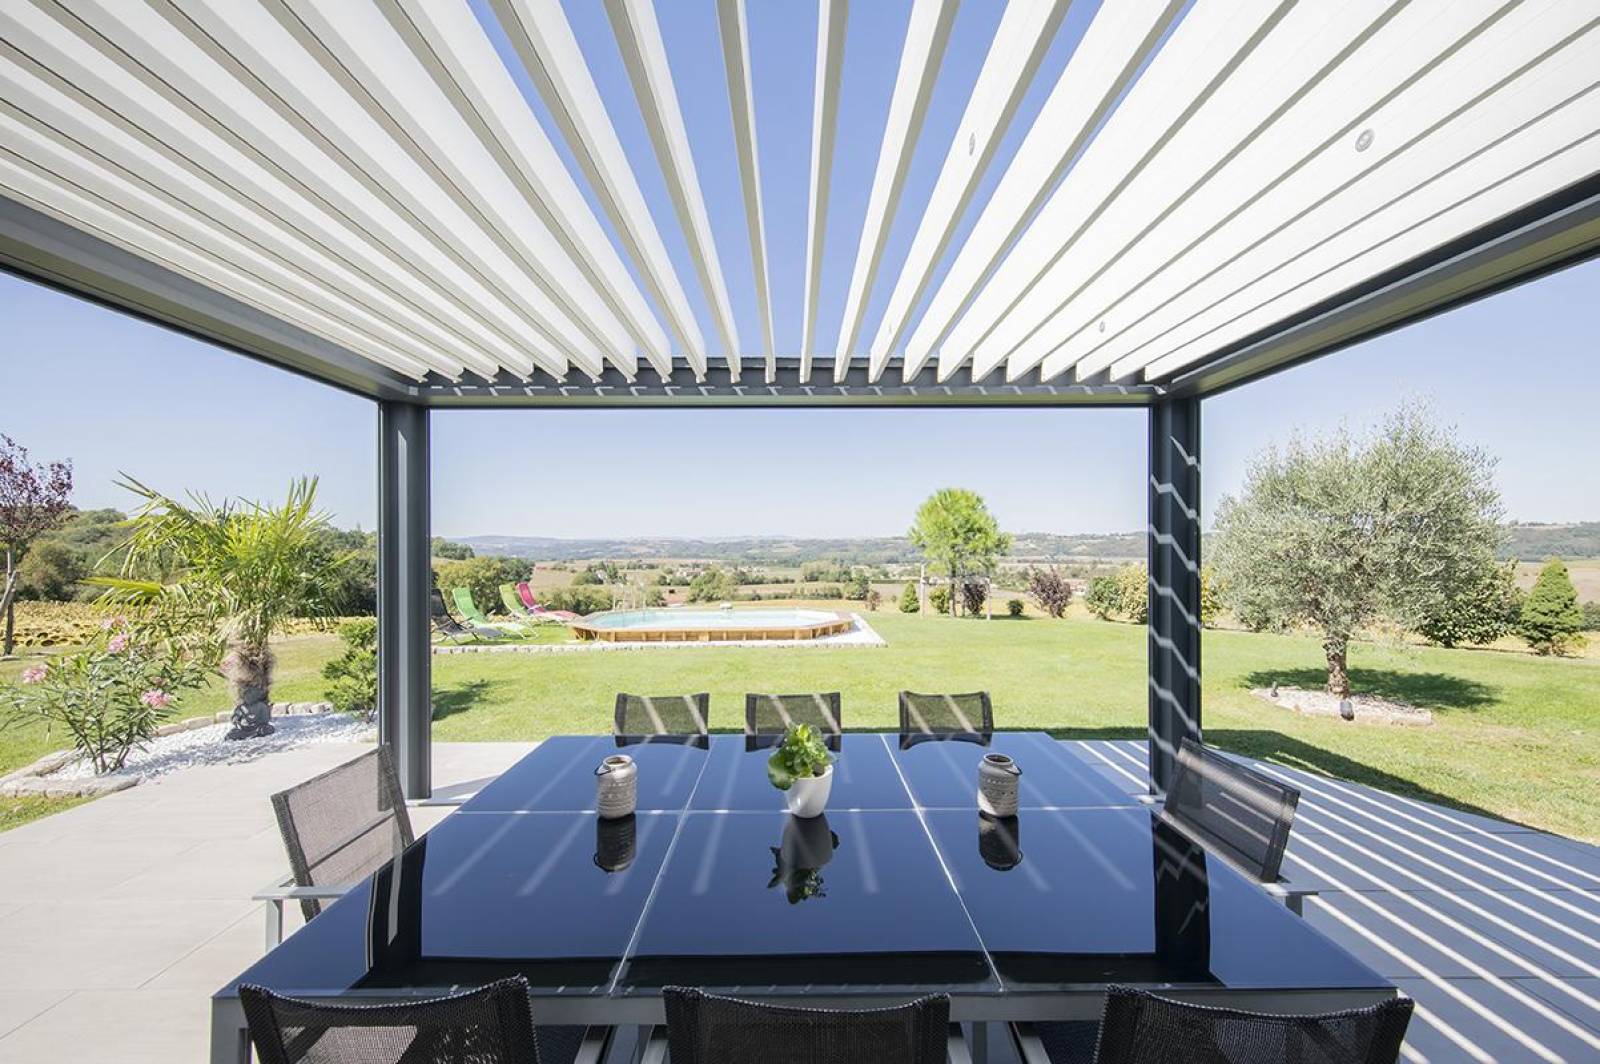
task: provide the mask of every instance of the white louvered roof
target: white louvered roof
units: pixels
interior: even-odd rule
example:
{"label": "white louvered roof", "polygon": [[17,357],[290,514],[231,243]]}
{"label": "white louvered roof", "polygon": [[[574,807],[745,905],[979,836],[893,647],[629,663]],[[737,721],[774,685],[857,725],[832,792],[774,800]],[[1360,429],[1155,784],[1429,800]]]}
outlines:
{"label": "white louvered roof", "polygon": [[238,302],[391,376],[429,389],[721,377],[754,388],[787,373],[794,386],[888,388],[914,380],[1091,388],[1162,387],[1288,322],[1600,174],[1600,7],[1591,0],[1048,0],[771,3],[761,0],[58,0],[0,0],[0,195]]}

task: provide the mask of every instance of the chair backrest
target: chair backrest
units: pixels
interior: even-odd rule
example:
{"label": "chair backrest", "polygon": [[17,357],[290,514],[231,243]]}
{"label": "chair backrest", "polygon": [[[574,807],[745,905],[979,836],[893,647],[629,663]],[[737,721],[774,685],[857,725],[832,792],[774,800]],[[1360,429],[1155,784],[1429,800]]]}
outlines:
{"label": "chair backrest", "polygon": [[1303,1064],[1395,1064],[1414,1004],[1408,999],[1396,998],[1368,1008],[1311,1015],[1271,1015],[1175,1002],[1136,989],[1114,986],[1108,989],[1094,1064],[1165,1064],[1177,1060],[1190,1064],[1278,1064],[1288,1060]]}
{"label": "chair backrest", "polygon": [[991,698],[987,691],[958,694],[921,694],[904,690],[899,693],[900,729],[902,736],[974,736],[986,738],[994,731]]}
{"label": "chair backrest", "polygon": [[[415,839],[388,746],[380,747],[273,796],[272,802],[297,886],[338,886],[358,882],[388,862]],[[321,912],[320,903],[314,899],[301,899],[307,921]]]}
{"label": "chair backrest", "polygon": [[528,610],[537,610],[541,608],[527,581],[521,581],[515,585],[517,593],[523,604]]}
{"label": "chair backrest", "polygon": [[468,621],[478,623],[483,623],[486,619],[468,587],[454,587],[452,591],[452,597],[457,608]]}
{"label": "chair backrest", "polygon": [[529,612],[527,607],[520,601],[515,586],[510,583],[499,584],[499,592],[502,602],[510,615],[515,616]]}
{"label": "chair backrest", "polygon": [[746,693],[745,729],[746,735],[763,735],[782,734],[793,724],[809,724],[824,737],[842,734],[841,694],[837,691],[809,694],[764,694]]}
{"label": "chair backrest", "polygon": [[671,1064],[744,1064],[755,1060],[767,1064],[853,1064],[863,1061],[945,1064],[948,1045],[949,998],[942,995],[922,998],[894,1007],[853,1011],[839,1011],[758,1004],[712,995],[693,989],[669,987],[663,991]]}
{"label": "chair backrest", "polygon": [[497,981],[470,992],[432,1000],[382,1005],[328,1004],[285,997],[256,986],[242,985],[238,991],[260,1064],[341,1064],[358,1061],[366,1064],[539,1064],[527,984],[520,976]]}
{"label": "chair backrest", "polygon": [[1220,755],[1216,751],[1186,738],[1181,744],[1161,814],[1208,849],[1241,866],[1263,883],[1277,881],[1300,794],[1298,790]]}
{"label": "chair backrest", "polygon": [[442,627],[446,627],[459,624],[451,613],[440,589],[434,586],[430,591],[430,610],[431,618]]}
{"label": "chair backrest", "polygon": [[689,695],[651,696],[619,693],[616,699],[614,719],[614,734],[618,736],[685,735],[708,735],[709,692]]}

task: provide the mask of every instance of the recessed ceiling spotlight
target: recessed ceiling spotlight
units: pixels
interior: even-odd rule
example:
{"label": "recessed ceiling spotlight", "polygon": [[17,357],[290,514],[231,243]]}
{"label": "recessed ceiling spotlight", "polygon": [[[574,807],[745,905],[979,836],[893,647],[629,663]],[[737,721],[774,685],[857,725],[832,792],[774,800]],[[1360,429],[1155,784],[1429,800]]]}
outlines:
{"label": "recessed ceiling spotlight", "polygon": [[1367,150],[1373,142],[1374,136],[1372,128],[1368,128],[1361,131],[1356,140],[1355,147],[1357,152],[1363,152]]}

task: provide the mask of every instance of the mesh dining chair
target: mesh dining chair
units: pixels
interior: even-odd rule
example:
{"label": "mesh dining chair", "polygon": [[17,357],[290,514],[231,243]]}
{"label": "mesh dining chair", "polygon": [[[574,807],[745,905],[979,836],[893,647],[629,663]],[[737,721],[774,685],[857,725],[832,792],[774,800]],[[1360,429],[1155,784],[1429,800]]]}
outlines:
{"label": "mesh dining chair", "polygon": [[707,736],[708,730],[709,694],[654,696],[619,693],[616,698],[614,720],[614,734],[618,736]]}
{"label": "mesh dining chair", "polygon": [[986,742],[994,733],[991,698],[987,691],[958,694],[923,694],[902,690],[899,694],[900,731],[903,743],[920,737],[978,739]]}
{"label": "mesh dining chair", "polygon": [[534,1028],[529,1008],[528,983],[514,976],[463,994],[412,1003],[360,1006],[322,1003],[281,996],[260,987],[245,985],[239,988],[242,1007],[261,1064],[554,1064],[572,1064],[587,1047],[590,1059],[599,1060],[603,1032],[592,1034],[582,1027]]}
{"label": "mesh dining chair", "polygon": [[664,992],[670,1064],[854,1064],[861,1061],[894,1061],[909,1064],[945,1064],[950,1043],[948,996],[927,996],[898,1006],[867,1010],[839,1011],[758,1004],[709,994],[696,989],[668,987]]}
{"label": "mesh dining chair", "polygon": [[809,724],[824,737],[839,736],[842,732],[841,694],[836,692],[801,694],[747,694],[745,706],[745,731],[747,736],[768,735],[781,735],[793,724]]}
{"label": "mesh dining chair", "polygon": [[1277,881],[1299,799],[1299,791],[1186,738],[1181,744],[1161,814],[1211,852],[1215,852],[1265,884]]}
{"label": "mesh dining chair", "polygon": [[1132,988],[1112,986],[1108,990],[1097,1038],[1094,1023],[1042,1023],[1016,1026],[1018,1052],[1025,1064],[1166,1064],[1173,1061],[1203,1064],[1391,1064],[1397,1060],[1413,1007],[1411,999],[1396,998],[1371,1007],[1328,1013],[1301,1015],[1266,1014],[1177,1002]]}
{"label": "mesh dining chair", "polygon": [[[293,882],[300,887],[343,887],[359,882],[411,844],[415,838],[388,746],[380,747],[271,797],[272,804],[289,859]],[[321,912],[322,900],[314,897],[300,897],[303,913],[308,922]]]}

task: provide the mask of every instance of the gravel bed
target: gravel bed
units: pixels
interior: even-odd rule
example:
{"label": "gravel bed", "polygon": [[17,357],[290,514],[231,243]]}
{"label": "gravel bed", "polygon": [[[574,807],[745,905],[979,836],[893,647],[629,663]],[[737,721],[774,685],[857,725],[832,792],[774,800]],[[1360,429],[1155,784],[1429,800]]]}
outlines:
{"label": "gravel bed", "polygon": [[[223,723],[181,732],[152,740],[146,747],[131,754],[126,765],[110,777],[132,776],[147,780],[191,767],[249,762],[270,754],[310,744],[372,741],[375,732],[372,724],[342,712],[273,717],[274,734],[264,738],[230,741],[224,738],[231,725]],[[44,777],[51,780],[85,779],[94,775],[92,763],[79,759]]]}
{"label": "gravel bed", "polygon": [[[1350,700],[1355,724],[1368,723],[1409,726],[1427,726],[1433,724],[1433,715],[1428,709],[1370,694],[1352,693]],[[1302,714],[1340,719],[1340,699],[1324,690],[1311,690],[1284,685],[1278,688],[1276,698],[1269,689],[1252,689],[1254,695],[1278,707]]]}

